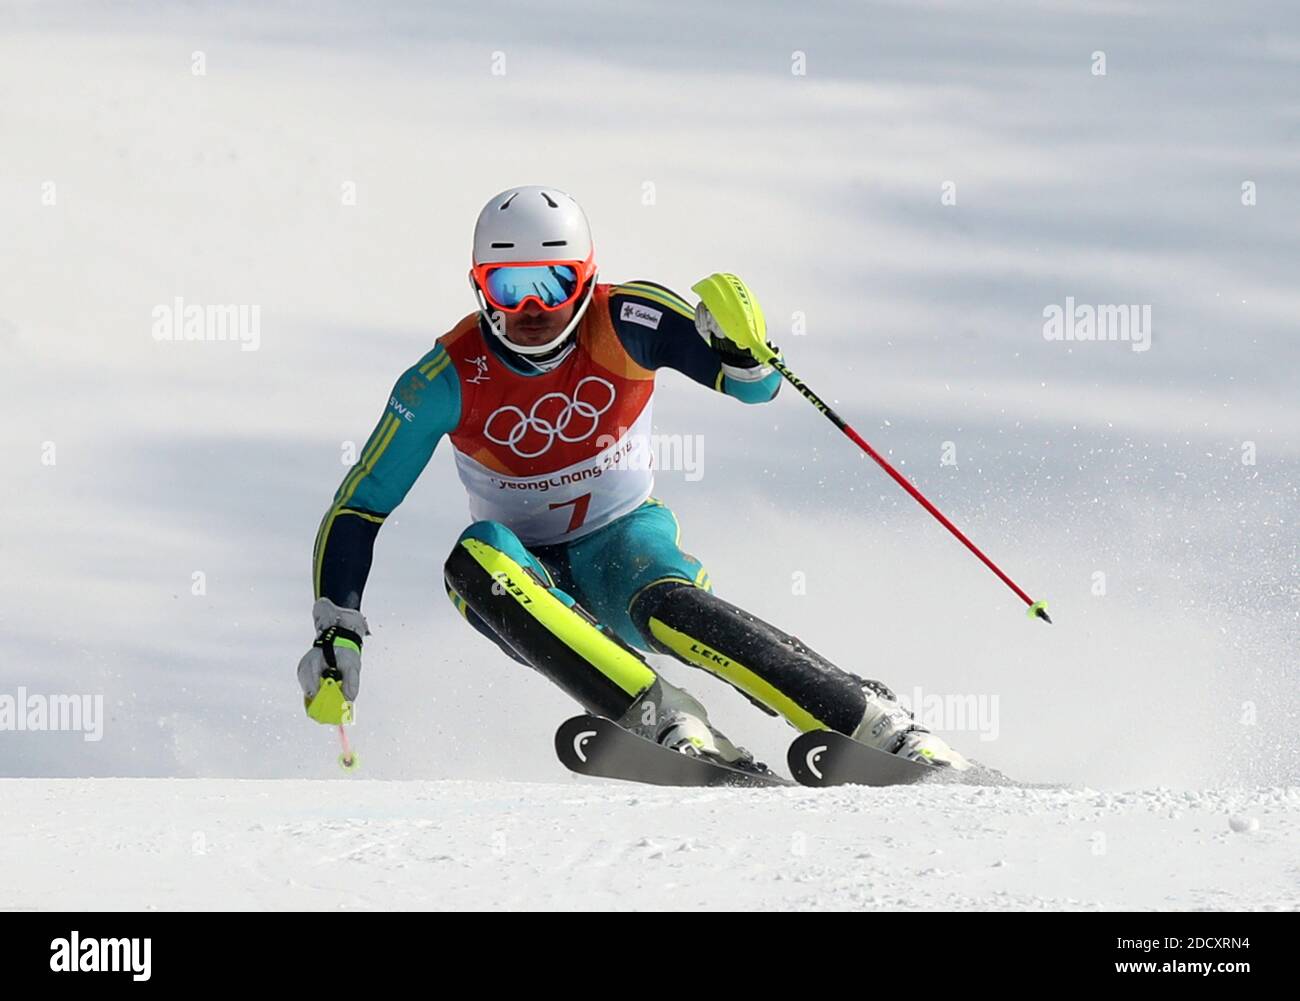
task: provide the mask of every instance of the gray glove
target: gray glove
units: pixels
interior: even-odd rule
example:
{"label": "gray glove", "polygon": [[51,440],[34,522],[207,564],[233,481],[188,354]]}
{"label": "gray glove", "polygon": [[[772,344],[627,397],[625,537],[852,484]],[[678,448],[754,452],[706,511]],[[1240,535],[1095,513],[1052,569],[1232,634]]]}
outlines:
{"label": "gray glove", "polygon": [[359,610],[338,607],[330,600],[322,597],[315,602],[312,611],[318,636],[311,650],[300,660],[297,671],[299,683],[308,702],[317,695],[323,675],[340,678],[344,698],[349,701],[355,700],[359,692],[362,638],[369,634],[368,624]]}
{"label": "gray glove", "polygon": [[[700,301],[696,306],[695,323],[697,331],[710,345],[719,358],[727,375],[742,381],[757,381],[773,371],[770,366],[760,364],[750,352],[736,344],[728,338],[705,303]],[[768,347],[776,348],[769,343]]]}

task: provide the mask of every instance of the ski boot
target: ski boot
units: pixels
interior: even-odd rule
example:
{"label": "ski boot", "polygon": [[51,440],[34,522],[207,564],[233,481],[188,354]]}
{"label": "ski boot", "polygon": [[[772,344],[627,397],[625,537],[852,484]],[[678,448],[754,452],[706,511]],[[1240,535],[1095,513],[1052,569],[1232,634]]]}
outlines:
{"label": "ski boot", "polygon": [[709,723],[706,711],[702,704],[687,692],[669,683],[661,677],[637,699],[618,723],[625,728],[670,750],[712,760],[729,767],[757,774],[774,774],[764,763],[756,761],[749,751],[736,745]]}
{"label": "ski boot", "polygon": [[861,743],[915,762],[938,768],[951,768],[959,772],[971,768],[969,761],[926,727],[915,720],[912,714],[899,703],[891,689],[879,682],[860,679],[866,700],[866,707],[862,721],[850,736]]}

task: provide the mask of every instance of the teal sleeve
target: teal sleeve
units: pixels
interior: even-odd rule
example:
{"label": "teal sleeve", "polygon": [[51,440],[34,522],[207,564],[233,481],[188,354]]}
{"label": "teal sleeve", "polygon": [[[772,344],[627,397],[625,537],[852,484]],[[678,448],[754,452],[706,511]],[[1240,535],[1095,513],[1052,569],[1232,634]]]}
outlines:
{"label": "teal sleeve", "polygon": [[722,377],[722,391],[727,395],[749,404],[770,402],[776,395],[780,389],[782,378],[774,369],[757,379],[749,380],[742,380],[724,373]]}
{"label": "teal sleeve", "polygon": [[431,458],[440,439],[455,429],[461,417],[461,392],[458,373],[445,349],[439,344],[397,380],[382,417],[362,449],[358,460],[346,475],[320,525],[313,554],[314,591],[317,597],[325,597],[342,607],[358,608],[371,565],[375,539],[386,517],[401,503]]}

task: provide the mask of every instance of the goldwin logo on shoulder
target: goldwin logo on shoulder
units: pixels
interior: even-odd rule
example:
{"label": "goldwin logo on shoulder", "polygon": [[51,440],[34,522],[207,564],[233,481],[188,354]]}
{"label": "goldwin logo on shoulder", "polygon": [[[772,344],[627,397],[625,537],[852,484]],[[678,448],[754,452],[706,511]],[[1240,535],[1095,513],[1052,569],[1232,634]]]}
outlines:
{"label": "goldwin logo on shoulder", "polygon": [[657,330],[662,317],[662,312],[633,302],[625,302],[621,308],[620,319],[624,321],[630,321]]}

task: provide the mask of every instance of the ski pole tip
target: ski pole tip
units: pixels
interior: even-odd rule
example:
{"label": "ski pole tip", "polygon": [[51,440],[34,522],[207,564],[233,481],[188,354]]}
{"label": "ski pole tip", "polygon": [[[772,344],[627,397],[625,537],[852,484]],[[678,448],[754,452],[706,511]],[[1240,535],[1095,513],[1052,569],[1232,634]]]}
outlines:
{"label": "ski pole tip", "polygon": [[[340,739],[341,751],[338,760],[340,766],[344,771],[349,773],[355,771],[359,766],[359,758],[349,742],[344,724],[340,723],[338,727],[338,734]],[[351,723],[351,703],[344,703],[348,711],[346,721]]]}
{"label": "ski pole tip", "polygon": [[1052,625],[1052,620],[1046,610],[1048,604],[1044,601],[1033,602],[1028,608],[1027,613],[1030,618],[1037,618],[1041,619],[1047,623]]}

